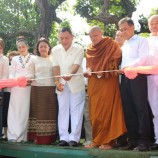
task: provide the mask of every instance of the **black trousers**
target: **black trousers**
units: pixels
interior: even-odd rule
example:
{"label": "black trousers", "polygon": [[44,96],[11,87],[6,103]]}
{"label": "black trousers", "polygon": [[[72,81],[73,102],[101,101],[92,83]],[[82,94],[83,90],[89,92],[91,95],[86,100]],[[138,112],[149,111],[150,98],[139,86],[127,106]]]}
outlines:
{"label": "black trousers", "polygon": [[4,92],[2,92],[4,91],[0,92],[0,138],[2,136],[2,132],[3,122],[3,114],[2,116],[3,112],[3,102]]}
{"label": "black trousers", "polygon": [[2,120],[3,122],[2,118],[3,106],[0,106],[0,138],[2,135],[2,122],[3,124]]}
{"label": "black trousers", "polygon": [[121,82],[121,93],[123,105],[124,112],[125,116],[125,120],[128,132],[127,135],[130,144],[137,145],[142,143],[147,145],[149,144],[150,136],[150,123],[148,107],[147,92],[147,76],[145,75],[139,75],[134,79],[131,80],[122,75]]}
{"label": "black trousers", "polygon": [[10,92],[4,92],[3,105],[3,127],[7,127],[7,123],[8,111],[9,104],[10,98]]}

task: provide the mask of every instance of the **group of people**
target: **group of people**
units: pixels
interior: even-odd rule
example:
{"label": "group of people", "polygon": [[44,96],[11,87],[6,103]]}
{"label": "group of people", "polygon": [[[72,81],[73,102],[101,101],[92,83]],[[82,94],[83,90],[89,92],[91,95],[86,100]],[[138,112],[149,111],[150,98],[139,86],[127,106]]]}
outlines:
{"label": "group of people", "polygon": [[[38,144],[50,144],[56,140],[57,130],[57,98],[55,92],[55,86],[54,82],[52,78],[53,74],[52,67],[51,47],[47,39],[43,38],[39,39],[36,45],[35,50],[36,55],[33,55],[27,51],[29,48],[27,40],[22,36],[17,38],[16,43],[18,53],[12,51],[9,55],[8,58],[3,55],[3,51],[4,47],[2,47],[0,64],[1,62],[1,79],[8,78],[15,79],[21,76],[27,77],[28,81],[28,86],[24,87],[19,87],[17,86],[10,88],[10,99],[4,96],[3,100],[3,109],[8,106],[9,107],[7,111],[3,111],[3,115],[9,114],[5,118],[7,121],[7,138],[9,142],[25,142],[28,140],[33,141]],[[44,81],[43,79],[36,80],[36,78],[41,78],[45,77]],[[0,46],[4,42],[1,38]],[[8,99],[8,105],[4,103]],[[9,60],[9,58],[11,64],[9,67]]]}
{"label": "group of people", "polygon": [[[124,77],[126,81],[126,84],[129,84],[133,90],[133,95],[132,93],[133,98],[137,98],[134,96],[140,97],[138,98],[143,97],[142,100],[144,99],[145,102],[146,97],[149,104],[149,105],[151,109],[153,117],[153,122],[155,138],[155,142],[153,146],[151,146],[151,149],[158,150],[158,110],[157,101],[158,97],[157,93],[158,91],[158,87],[157,82],[158,84],[157,75],[157,69],[158,49],[158,44],[157,46],[158,38],[158,15],[152,15],[148,20],[148,24],[150,32],[150,37],[144,41],[140,41],[140,43],[137,42],[137,47],[143,50],[139,52],[141,53],[140,58],[131,64],[129,60],[129,64],[121,68],[124,68],[124,72],[125,76]],[[142,138],[146,140],[146,147],[145,145],[144,147],[142,142],[141,147],[143,149],[148,148],[147,141],[149,139],[150,131],[150,124],[147,106],[146,106],[148,103],[145,103],[141,105],[143,105],[143,111],[139,108],[140,111],[137,111],[137,115],[140,119],[139,123],[142,119],[143,122],[140,125],[140,131],[142,134]],[[125,51],[131,47],[133,47],[133,49],[136,48],[136,44],[135,43],[131,41],[129,46],[125,42],[125,46],[129,47],[124,47]],[[145,76],[146,79],[144,79],[145,81],[141,80],[139,84],[134,87],[136,82],[141,76]],[[141,82],[145,82],[144,89],[142,89],[138,96],[138,86],[140,90],[143,86],[142,85],[143,83]],[[134,51],[131,51],[131,59],[135,57]],[[137,126],[133,121],[134,126],[133,127],[137,128]],[[135,146],[134,142],[132,145],[132,142],[130,147],[131,147]],[[128,117],[131,113],[131,110],[128,115]],[[145,113],[144,109],[147,109]],[[146,81],[147,79],[147,83],[146,85]],[[147,91],[147,94],[143,94],[146,93]],[[147,76],[145,75],[148,74]],[[126,93],[127,95],[127,90]]]}
{"label": "group of people", "polygon": [[[126,18],[121,19],[118,23],[119,30],[116,34],[115,39],[107,36],[104,37],[101,28],[97,26],[93,26],[89,31],[89,36],[92,42],[87,48],[85,55],[83,47],[73,42],[74,37],[70,28],[62,28],[59,32],[59,44],[52,48],[47,39],[43,38],[39,39],[35,47],[35,55],[28,52],[29,47],[27,40],[23,37],[19,37],[16,42],[19,55],[13,57],[9,69],[9,60],[3,55],[4,43],[2,39],[0,42],[0,65],[0,75],[1,79],[8,78],[16,78],[23,76],[28,77],[28,83],[27,87],[20,87],[16,86],[11,88],[8,115],[8,128],[7,133],[8,141],[13,142],[19,142],[32,141],[37,144],[51,144],[55,142],[57,138],[57,131],[59,136],[59,146],[69,146],[76,147],[80,141],[83,118],[85,116],[86,126],[91,126],[87,129],[90,136],[89,143],[85,144],[85,148],[98,148],[104,150],[108,150],[116,147],[118,139],[125,135],[124,139],[126,143],[122,148],[127,150],[146,151],[150,150],[150,132],[151,127],[149,113],[149,108],[151,108],[154,117],[153,121],[155,136],[155,143],[151,148],[158,150],[158,129],[157,86],[157,75],[151,75],[147,76],[146,74],[153,74],[151,67],[141,67],[147,65],[155,65],[157,57],[158,47],[156,43],[158,35],[158,15],[154,15],[149,18],[149,28],[152,36],[148,39],[139,36],[134,33],[135,29],[133,20]],[[84,54],[86,57],[86,72],[82,69]],[[85,91],[85,84],[84,77],[88,78],[87,88]],[[157,66],[153,66],[154,74],[157,74]],[[118,78],[121,74],[121,80]],[[85,102],[85,96],[88,102]],[[2,68],[6,68],[5,72]],[[119,70],[120,67],[122,74]]]}

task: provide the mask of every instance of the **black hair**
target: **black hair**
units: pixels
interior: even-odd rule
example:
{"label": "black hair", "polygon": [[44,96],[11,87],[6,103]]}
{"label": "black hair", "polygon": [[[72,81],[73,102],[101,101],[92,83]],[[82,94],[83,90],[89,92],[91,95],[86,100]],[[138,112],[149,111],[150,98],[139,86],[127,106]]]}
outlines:
{"label": "black hair", "polygon": [[46,38],[42,37],[37,41],[37,44],[36,44],[34,53],[38,56],[40,56],[39,49],[38,50],[39,44],[42,42],[46,42],[44,43],[48,44],[49,48],[48,55],[50,55],[51,51],[51,47],[49,42]]}
{"label": "black hair", "polygon": [[124,23],[127,22],[129,26],[134,26],[134,22],[131,18],[127,17],[124,17],[126,18],[121,19],[118,23],[119,26]]}
{"label": "black hair", "polygon": [[72,35],[73,35],[71,29],[68,27],[64,27],[60,29],[59,32],[68,32]]}
{"label": "black hair", "polygon": [[19,36],[20,37],[17,37],[16,41],[16,45],[20,42],[24,42],[27,46],[28,44],[28,43],[27,39],[23,36]]}

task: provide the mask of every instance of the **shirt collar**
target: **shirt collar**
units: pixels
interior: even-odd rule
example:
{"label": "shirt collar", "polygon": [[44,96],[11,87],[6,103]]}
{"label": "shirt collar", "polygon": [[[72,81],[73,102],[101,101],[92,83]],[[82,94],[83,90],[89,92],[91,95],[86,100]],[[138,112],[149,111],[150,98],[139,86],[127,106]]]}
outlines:
{"label": "shirt collar", "polygon": [[27,58],[29,56],[29,52],[28,54],[24,56],[23,55],[19,55],[23,58]]}
{"label": "shirt collar", "polygon": [[135,34],[127,41],[134,40],[136,39],[138,35],[136,34]]}
{"label": "shirt collar", "polygon": [[125,41],[124,44],[128,42],[136,39],[138,35],[136,34],[134,34],[131,38]]}
{"label": "shirt collar", "polygon": [[157,37],[158,35],[158,31],[156,35],[152,35],[152,33],[149,34],[150,37]]}
{"label": "shirt collar", "polygon": [[[74,46],[73,42],[70,47],[66,52],[70,51]],[[64,47],[60,44],[60,48],[64,50],[65,51]]]}

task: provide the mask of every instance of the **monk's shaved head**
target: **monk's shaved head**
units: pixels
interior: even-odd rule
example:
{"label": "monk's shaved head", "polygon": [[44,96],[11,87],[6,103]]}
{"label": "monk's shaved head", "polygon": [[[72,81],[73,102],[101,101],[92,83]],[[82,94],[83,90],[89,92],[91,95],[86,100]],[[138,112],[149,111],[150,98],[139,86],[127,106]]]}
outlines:
{"label": "monk's shaved head", "polygon": [[103,33],[100,27],[98,26],[93,26],[89,31],[89,36],[91,40],[94,45],[98,43],[102,40]]}
{"label": "monk's shaved head", "polygon": [[155,19],[158,20],[158,15],[153,15],[148,19],[148,23],[149,23],[153,20]]}
{"label": "monk's shaved head", "polygon": [[148,23],[149,29],[150,31],[152,36],[157,36],[158,34],[158,15],[156,14],[157,15],[153,15],[149,18]]}
{"label": "monk's shaved head", "polygon": [[102,32],[101,28],[98,26],[94,26],[89,30],[89,34],[96,31],[101,32]]}

